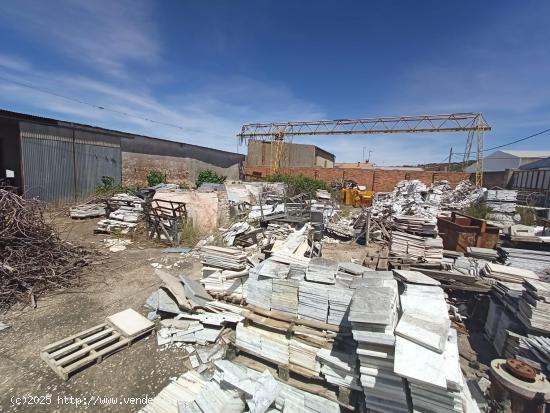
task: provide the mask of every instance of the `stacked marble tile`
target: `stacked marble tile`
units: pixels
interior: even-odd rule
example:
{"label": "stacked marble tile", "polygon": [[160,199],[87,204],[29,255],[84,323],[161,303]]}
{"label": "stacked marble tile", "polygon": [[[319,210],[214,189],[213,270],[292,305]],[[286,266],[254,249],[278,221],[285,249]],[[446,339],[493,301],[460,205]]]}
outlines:
{"label": "stacked marble tile", "polygon": [[201,261],[206,266],[214,267],[231,270],[240,271],[246,269],[246,256],[240,249],[212,246],[203,246],[200,251]]}
{"label": "stacked marble tile", "polygon": [[276,333],[260,328],[252,326],[246,326],[242,323],[238,323],[236,330],[236,346],[251,354],[274,363],[282,365],[289,365],[289,340],[284,335]]}
{"label": "stacked marble tile", "polygon": [[391,253],[396,256],[405,256],[417,260],[431,262],[440,262],[443,258],[443,243],[441,237],[423,237],[403,232],[395,231],[392,234],[392,241],[390,249]]}
{"label": "stacked marble tile", "polygon": [[482,272],[485,277],[507,282],[523,283],[525,279],[526,280],[538,280],[538,275],[533,271],[527,269],[517,268],[509,266],[494,263],[486,262],[483,268]]}
{"label": "stacked marble tile", "polygon": [[412,406],[412,411],[427,412],[464,412],[463,391],[464,383],[462,373],[460,369],[456,330],[450,328],[444,292],[440,287],[435,286],[406,284],[406,288],[400,299],[403,313],[395,330],[396,338],[394,368],[395,373],[407,380],[409,386]]}
{"label": "stacked marble tile", "polygon": [[354,293],[354,290],[347,288],[338,288],[334,287],[329,289],[329,306],[328,310],[327,323],[337,325],[342,325],[349,326],[348,316],[350,303]]}
{"label": "stacked marble tile", "polygon": [[317,320],[315,321],[326,322],[328,314],[329,298],[329,288],[327,285],[305,281],[299,281],[299,292],[298,315],[299,319]]}
{"label": "stacked marble tile", "polygon": [[327,349],[323,348],[319,349],[316,356],[321,365],[321,372],[327,382],[340,386],[362,391],[361,384],[359,378],[359,373],[357,367],[357,356],[355,351],[340,351],[332,349]]}
{"label": "stacked marble tile", "polygon": [[327,284],[335,284],[335,277],[338,270],[338,264],[336,261],[319,257],[315,257],[311,259],[308,266],[305,277],[307,281],[320,283]]}
{"label": "stacked marble tile", "polygon": [[298,291],[299,281],[291,279],[273,279],[272,282],[271,309],[287,313],[292,316],[296,317],[298,313]]}
{"label": "stacked marble tile", "polygon": [[321,365],[317,359],[317,354],[319,350],[319,347],[314,346],[303,341],[292,337],[289,342],[289,359],[291,364],[297,366],[307,369],[311,372],[320,373],[321,369]]}
{"label": "stacked marble tile", "polygon": [[215,368],[211,379],[207,379],[194,372],[187,372],[172,382],[166,387],[147,405],[141,409],[139,413],[218,413],[267,412],[326,413],[339,413],[340,409],[337,403],[277,381],[268,371],[259,372],[227,360],[219,360],[214,363]]}
{"label": "stacked marble tile", "polygon": [[247,303],[258,306],[262,308],[271,309],[271,301],[273,282],[271,278],[266,278],[259,276],[253,269],[249,273],[249,278],[244,290]]}
{"label": "stacked marble tile", "polygon": [[201,283],[208,292],[222,294],[232,296],[238,298],[242,298],[244,294],[244,287],[248,279],[248,275],[247,273],[224,270],[217,268],[203,266]]}
{"label": "stacked marble tile", "polygon": [[267,259],[256,266],[249,271],[249,277],[244,290],[247,303],[255,305],[270,310],[272,305],[273,285],[273,279],[285,279],[289,270],[289,266],[269,259]]}
{"label": "stacked marble tile", "polygon": [[353,337],[358,344],[357,352],[360,364],[360,380],[364,391],[366,407],[372,411],[379,412],[408,412],[406,394],[402,379],[394,373],[394,352],[395,340],[394,331],[398,317],[398,287],[391,272],[375,272],[367,278],[361,279],[351,302],[349,317],[352,327]]}
{"label": "stacked marble tile", "polygon": [[438,234],[437,227],[437,221],[435,217],[426,217],[415,215],[399,215],[393,217],[393,227],[399,230],[408,232],[416,234],[432,236]]}
{"label": "stacked marble tile", "polygon": [[524,283],[525,290],[519,302],[519,309],[518,318],[521,323],[527,328],[530,333],[537,333],[550,334],[550,283],[530,279],[526,279]]}
{"label": "stacked marble tile", "polygon": [[168,385],[159,392],[157,396],[139,411],[141,413],[178,413],[178,404],[183,403],[188,403],[194,401],[197,396],[206,383],[206,381],[200,374],[193,370],[190,370],[185,373],[175,380],[171,381]]}
{"label": "stacked marble tile", "polygon": [[276,381],[267,370],[262,373],[226,360],[215,361],[216,369],[213,380],[223,387],[238,390],[245,401],[250,412],[280,412],[313,413],[339,413],[340,409],[337,403],[324,398],[298,389],[287,384]]}

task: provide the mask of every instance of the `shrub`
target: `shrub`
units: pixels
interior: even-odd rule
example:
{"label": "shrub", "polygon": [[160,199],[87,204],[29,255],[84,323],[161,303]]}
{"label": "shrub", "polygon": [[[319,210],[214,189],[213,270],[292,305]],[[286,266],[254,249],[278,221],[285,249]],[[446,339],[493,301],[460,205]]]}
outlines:
{"label": "shrub", "polygon": [[517,207],[516,210],[517,212],[520,216],[520,224],[526,225],[529,226],[535,226],[537,222],[537,217],[536,212],[533,208],[525,207]]}
{"label": "shrub", "polygon": [[488,215],[492,212],[491,208],[485,205],[481,204],[475,204],[477,205],[472,205],[464,209],[463,212],[468,216],[480,219],[486,219]]}
{"label": "shrub", "polygon": [[223,183],[226,179],[226,177],[218,174],[215,171],[208,169],[200,172],[197,177],[196,182],[196,186],[199,187],[204,183],[215,183],[219,184]]}
{"label": "shrub", "polygon": [[96,186],[96,192],[99,193],[104,193],[109,192],[115,189],[114,182],[114,178],[111,176],[102,176],[101,181]]}
{"label": "shrub", "polygon": [[158,170],[152,170],[148,172],[147,178],[148,186],[152,187],[162,183],[166,183],[166,174],[165,174]]}
{"label": "shrub", "polygon": [[330,190],[329,186],[326,182],[301,175],[274,174],[266,177],[267,182],[284,182],[288,188],[288,195],[291,196],[297,195],[301,193],[305,193],[312,197],[314,197],[317,190],[321,189],[326,190]]}

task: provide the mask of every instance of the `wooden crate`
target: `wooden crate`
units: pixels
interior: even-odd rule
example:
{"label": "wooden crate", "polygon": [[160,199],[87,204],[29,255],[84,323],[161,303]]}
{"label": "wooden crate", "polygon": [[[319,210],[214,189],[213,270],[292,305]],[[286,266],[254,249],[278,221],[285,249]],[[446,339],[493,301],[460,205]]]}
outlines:
{"label": "wooden crate", "polygon": [[52,368],[56,374],[64,380],[68,379],[70,374],[87,366],[93,364],[98,364],[105,358],[124,348],[129,346],[138,338],[150,333],[151,330],[146,331],[135,337],[125,337],[113,327],[105,323],[103,323],[49,345],[43,348],[40,353],[41,358]]}

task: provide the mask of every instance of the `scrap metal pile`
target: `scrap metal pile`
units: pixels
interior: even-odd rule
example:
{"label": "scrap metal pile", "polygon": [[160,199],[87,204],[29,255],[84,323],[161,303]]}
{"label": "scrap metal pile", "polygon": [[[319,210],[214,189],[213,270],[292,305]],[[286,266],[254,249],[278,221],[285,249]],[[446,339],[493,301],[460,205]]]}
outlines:
{"label": "scrap metal pile", "polygon": [[44,217],[44,204],[36,200],[26,200],[16,194],[0,189],[0,307],[6,308],[17,301],[32,302],[35,296],[47,289],[66,287],[77,283],[81,267],[86,265],[89,252],[83,248],[62,240],[52,226],[47,223]]}

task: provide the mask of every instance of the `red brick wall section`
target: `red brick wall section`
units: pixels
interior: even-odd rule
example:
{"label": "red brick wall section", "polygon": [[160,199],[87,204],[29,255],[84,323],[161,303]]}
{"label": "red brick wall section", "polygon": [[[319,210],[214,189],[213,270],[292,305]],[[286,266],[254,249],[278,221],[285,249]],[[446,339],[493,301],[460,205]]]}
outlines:
{"label": "red brick wall section", "polygon": [[[355,181],[360,185],[366,186],[368,190],[372,190],[378,192],[387,192],[392,191],[395,186],[399,181],[407,179],[411,180],[416,179],[427,185],[440,180],[447,180],[454,187],[459,182],[470,178],[470,174],[462,172],[408,171],[410,170],[365,170],[349,168],[285,168],[282,173],[294,175],[301,175],[329,182],[331,182],[342,179],[350,179]],[[267,176],[270,172],[269,167],[261,166],[246,166],[245,171],[247,177],[253,177],[258,178]]]}

